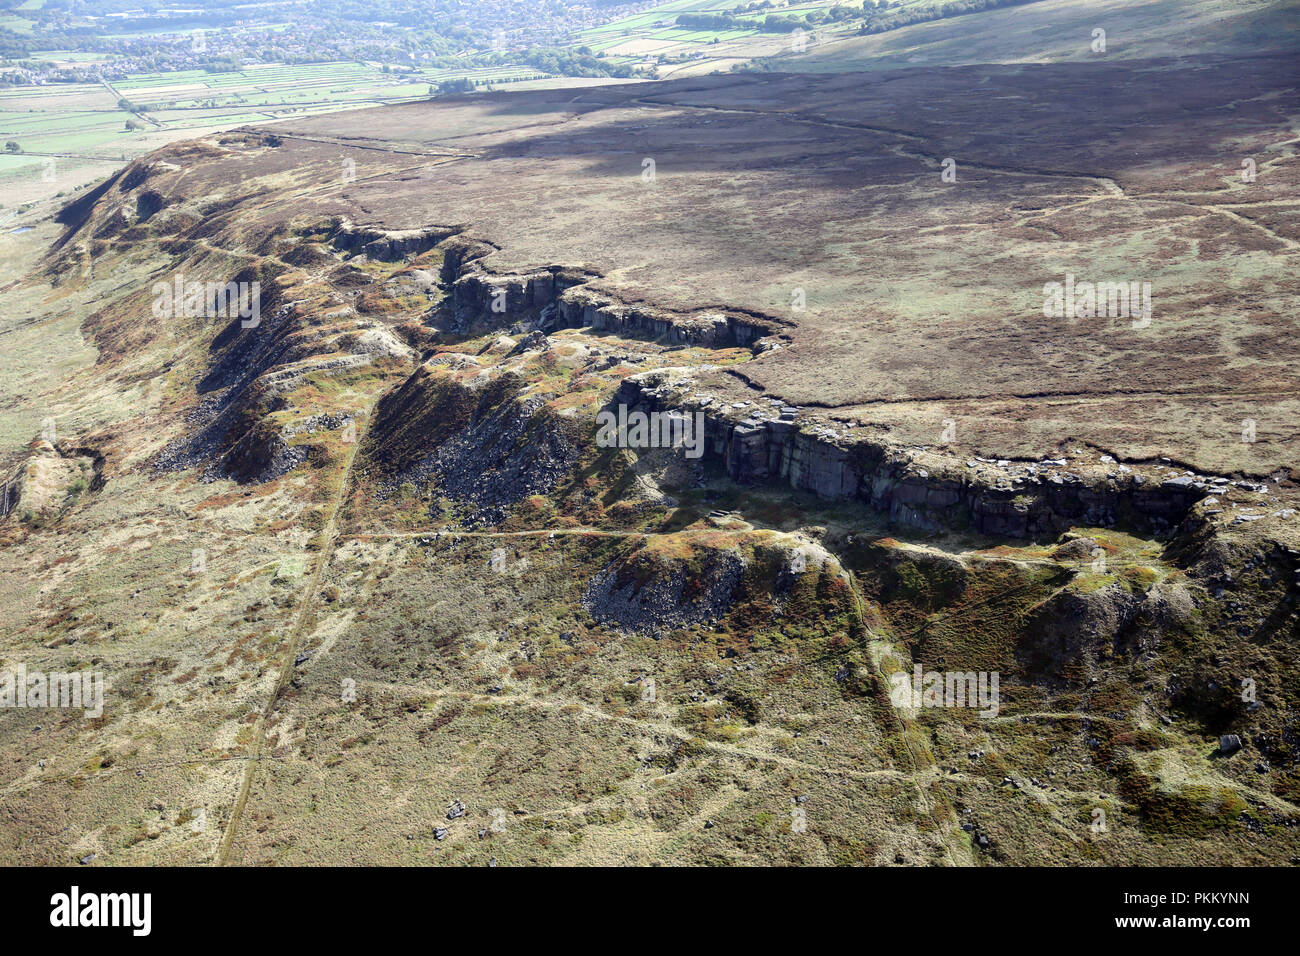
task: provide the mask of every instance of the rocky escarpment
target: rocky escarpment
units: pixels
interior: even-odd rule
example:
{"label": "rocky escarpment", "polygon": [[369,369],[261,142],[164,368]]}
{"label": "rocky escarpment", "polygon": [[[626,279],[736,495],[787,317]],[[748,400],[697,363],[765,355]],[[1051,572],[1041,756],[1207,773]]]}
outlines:
{"label": "rocky escarpment", "polygon": [[234,317],[211,343],[209,369],[195,386],[201,401],[186,416],[192,431],[167,445],[153,460],[158,471],[199,467],[201,481],[229,478],[245,484],[277,478],[307,460],[308,448],[288,443],[296,434],[343,427],[344,416],[317,416],[306,425],[282,427],[271,419],[272,414],[286,407],[286,397],[310,375],[344,373],[383,358],[404,358],[408,350],[385,328],[369,320],[352,318],[332,325],[322,325],[298,302],[290,301],[275,272],[250,270],[236,278],[238,282],[260,279],[261,315],[247,328],[243,319]]}
{"label": "rocky escarpment", "polygon": [[[776,479],[828,499],[861,499],[902,526],[924,530],[967,529],[985,534],[1023,538],[1050,537],[1076,525],[1124,526],[1151,533],[1172,532],[1197,501],[1224,490],[1209,479],[1189,473],[1140,473],[1127,465],[1085,475],[1055,458],[1009,470],[1010,462],[955,462],[939,454],[929,467],[920,467],[914,454],[879,441],[841,440],[803,426],[795,417],[724,413],[705,399],[698,402],[705,414],[707,454],[742,485]],[[495,248],[459,234],[440,245],[444,253],[441,279],[450,291],[443,307],[448,330],[461,335],[506,327],[516,332],[590,328],[623,336],[718,348],[748,347],[757,352],[779,347],[779,323],[764,317],[717,310],[684,314],[642,305],[627,305],[591,288],[591,275],[575,268],[555,266],[528,274],[492,275],[483,264]],[[685,399],[658,381],[629,379],[614,402],[651,411],[683,406]]]}
{"label": "rocky escarpment", "polygon": [[[1074,525],[1123,525],[1157,533],[1174,529],[1195,502],[1213,494],[1217,486],[1197,475],[1118,468],[1080,472],[1053,460],[1003,468],[1001,463],[962,463],[936,455],[925,458],[878,440],[854,440],[802,424],[799,418],[748,408],[738,414],[694,399],[706,417],[706,455],[742,485],[774,479],[827,498],[861,500],[902,526],[929,531],[952,528],[1023,538],[1052,536]],[[488,269],[496,248],[453,224],[395,231],[336,218],[311,231],[312,243],[288,243],[285,255],[309,270],[329,266],[329,250],[386,261],[407,259],[437,249],[441,264],[393,281],[393,293],[427,295],[435,267],[448,294],[424,318],[442,330],[458,335],[505,329],[521,332],[590,328],[632,338],[709,347],[779,348],[780,323],[768,317],[729,309],[678,312],[619,301],[594,287],[600,277],[581,267],[552,265],[525,274],[495,274]],[[207,464],[207,474],[257,480],[279,474],[302,458],[261,422],[283,389],[280,377],[353,359],[333,356],[299,367],[314,353],[298,320],[283,327],[277,301],[263,299],[263,327],[234,341],[226,333],[215,342],[213,371],[198,387],[205,401],[194,420],[199,432],[163,452],[160,468]],[[136,165],[104,196],[95,226],[100,226],[121,212],[156,231],[185,204],[157,205],[165,190],[154,185],[178,167],[155,161]],[[438,475],[454,496],[487,505],[517,492],[505,488],[510,471],[499,464],[459,481],[453,460],[486,462],[505,456],[490,448],[483,460],[459,446],[416,480]],[[651,410],[686,405],[687,396],[644,379],[630,380],[614,401]],[[365,305],[368,295],[353,294],[375,282],[367,270],[341,263],[326,274],[339,297]],[[254,248],[275,246],[275,231],[248,239]],[[188,226],[187,238],[210,236],[215,224]],[[535,485],[528,470],[513,475],[525,495]],[[557,462],[574,457],[568,449],[554,448]],[[192,196],[192,216],[207,208]],[[222,229],[234,230],[235,213],[230,212]],[[499,444],[492,431],[475,437]],[[500,476],[495,487],[487,489],[488,475]],[[552,483],[555,468],[540,471]],[[80,206],[68,218],[79,221]],[[510,434],[499,421],[492,428]]]}
{"label": "rocky escarpment", "polygon": [[773,479],[829,499],[859,499],[901,526],[928,531],[967,529],[990,535],[1023,538],[1052,537],[1073,526],[1126,526],[1150,532],[1167,532],[1175,528],[1196,502],[1213,493],[1217,486],[1196,476],[1158,477],[1123,466],[1086,474],[1067,469],[1064,459],[1023,465],[1017,473],[1007,470],[1012,463],[957,462],[936,454],[921,468],[916,454],[875,439],[844,439],[800,422],[794,409],[763,411],[744,402],[744,409],[720,408],[712,399],[691,397],[688,390],[660,372],[629,377],[621,386],[612,403],[648,412],[673,410],[703,413],[705,426],[704,457],[721,465],[732,479],[744,485]]}
{"label": "rocky escarpment", "polygon": [[527,274],[497,275],[486,270],[482,261],[493,249],[485,244],[457,237],[444,245],[443,281],[449,285],[447,325],[452,332],[466,333],[505,328],[552,330],[589,327],[630,337],[658,339],[678,344],[712,347],[764,347],[759,343],[778,332],[782,326],[773,319],[739,312],[718,310],[683,313],[641,305],[627,305],[588,287],[592,274],[570,267],[554,266]]}
{"label": "rocky escarpment", "polygon": [[346,220],[340,220],[329,238],[330,245],[337,251],[364,255],[373,260],[388,262],[402,261],[421,254],[459,233],[459,228],[434,226],[420,229],[400,230],[386,230],[370,227],[359,227]]}

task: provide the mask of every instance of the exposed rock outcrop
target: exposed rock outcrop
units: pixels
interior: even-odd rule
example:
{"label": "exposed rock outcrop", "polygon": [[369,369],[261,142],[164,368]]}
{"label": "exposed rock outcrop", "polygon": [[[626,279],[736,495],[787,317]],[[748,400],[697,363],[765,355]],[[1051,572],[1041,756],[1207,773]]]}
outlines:
{"label": "exposed rock outcrop", "polygon": [[43,439],[14,472],[0,480],[0,518],[15,512],[37,515],[55,511],[69,499],[87,489],[94,490],[101,484],[100,473],[103,463],[102,456],[90,449],[62,449]]}
{"label": "exposed rock outcrop", "polygon": [[779,331],[780,324],[768,318],[718,310],[695,313],[679,313],[642,305],[625,305],[586,286],[593,276],[575,269],[557,266],[527,274],[495,275],[485,270],[481,261],[492,249],[459,237],[444,245],[443,281],[450,286],[449,306],[453,331],[472,332],[523,324],[549,332],[559,329],[589,327],[637,338],[662,339],[674,343],[715,347],[755,347],[760,340]]}
{"label": "exposed rock outcrop", "polygon": [[273,272],[249,273],[238,276],[237,281],[261,280],[261,313],[257,324],[246,328],[240,318],[233,318],[211,344],[212,364],[196,387],[202,401],[188,416],[193,432],[168,444],[153,461],[158,471],[200,467],[202,481],[230,478],[243,483],[273,480],[306,460],[307,448],[289,445],[289,435],[267,418],[307,375],[351,370],[382,358],[407,359],[412,352],[386,328],[364,319],[354,319],[341,326],[316,326],[286,295]]}
{"label": "exposed rock outcrop", "polygon": [[416,256],[460,232],[458,228],[433,226],[421,229],[399,230],[386,230],[370,227],[357,227],[344,220],[330,237],[330,244],[337,250],[364,254],[370,259],[388,262],[396,262]]}
{"label": "exposed rock outcrop", "polygon": [[662,629],[710,623],[723,616],[732,606],[734,593],[744,574],[744,560],[733,551],[708,549],[701,552],[694,560],[670,559],[652,552],[638,551],[604,569],[591,580],[583,599],[583,605],[596,620],[635,632],[653,634]]}
{"label": "exposed rock outcrop", "polygon": [[907,451],[873,439],[847,440],[835,438],[791,420],[730,414],[711,406],[700,408],[666,375],[656,372],[629,377],[621,386],[613,402],[648,411],[702,411],[705,416],[705,457],[721,464],[732,479],[744,485],[773,479],[828,499],[858,499],[902,526],[928,531],[969,529],[985,534],[1019,538],[1052,537],[1073,526],[1110,526],[1120,524],[1154,532],[1170,532],[1210,489],[1202,482],[1174,478],[1156,483],[1137,473],[1096,480],[1055,466],[999,484],[988,483],[982,473],[960,474],[955,461],[943,472],[918,469]]}

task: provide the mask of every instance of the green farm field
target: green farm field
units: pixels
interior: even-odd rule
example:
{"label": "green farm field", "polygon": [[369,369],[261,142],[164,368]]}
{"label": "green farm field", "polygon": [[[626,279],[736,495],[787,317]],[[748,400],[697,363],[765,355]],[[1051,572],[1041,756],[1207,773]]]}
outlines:
{"label": "green farm field", "polygon": [[[659,78],[680,77],[728,71],[732,65],[759,57],[777,56],[791,51],[792,39],[789,34],[762,32],[758,26],[769,13],[784,17],[802,17],[812,12],[845,5],[829,1],[792,4],[740,15],[755,26],[751,29],[694,29],[676,25],[676,18],[683,14],[713,14],[734,13],[738,4],[733,0],[675,0],[649,10],[585,31],[574,42],[604,56],[614,63],[657,63]],[[847,39],[855,33],[861,20],[819,24],[808,41],[811,46]],[[933,0],[907,0],[903,5],[928,4]],[[861,4],[848,4],[856,9]]]}
{"label": "green farm field", "polygon": [[[357,63],[253,66],[237,72],[214,73],[198,70],[143,74],[110,83],[88,83],[0,89],[0,142],[17,144],[0,155],[0,211],[26,206],[81,188],[109,174],[128,161],[178,139],[200,136],[235,126],[427,98],[430,85],[469,76],[482,85],[527,83],[534,86],[549,79],[533,69],[508,67],[456,70],[423,69],[401,73],[387,72],[380,63]],[[120,108],[122,99],[136,107],[136,114]]]}

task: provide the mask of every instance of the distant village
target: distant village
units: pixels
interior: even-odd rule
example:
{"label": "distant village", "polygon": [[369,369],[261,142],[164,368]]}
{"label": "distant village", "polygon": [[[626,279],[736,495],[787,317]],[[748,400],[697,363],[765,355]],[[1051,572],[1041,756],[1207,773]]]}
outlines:
{"label": "distant village", "polygon": [[235,5],[221,6],[220,1],[213,8],[129,9],[99,15],[37,22],[30,38],[0,30],[0,85],[25,86],[119,80],[133,75],[200,69],[222,73],[265,63],[287,64],[358,61],[386,64],[396,74],[427,68],[463,67],[467,59],[528,63],[531,51],[546,51],[557,71],[589,76],[598,71],[590,63],[566,62],[562,49],[580,32],[659,5],[651,0],[600,5],[549,0],[435,0],[433,16],[403,15],[414,8],[410,0],[378,0],[369,6],[375,19],[364,21],[329,15],[330,6],[323,3],[319,22],[298,22],[292,31],[277,28],[274,8],[262,8],[259,20],[246,19],[251,11]]}

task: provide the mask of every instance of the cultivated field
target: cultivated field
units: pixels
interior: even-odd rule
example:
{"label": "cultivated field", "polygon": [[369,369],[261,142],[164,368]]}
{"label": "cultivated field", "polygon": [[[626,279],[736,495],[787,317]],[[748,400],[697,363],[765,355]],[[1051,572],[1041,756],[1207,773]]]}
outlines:
{"label": "cultivated field", "polygon": [[[0,143],[14,141],[21,149],[16,153],[0,153],[0,207],[9,210],[59,194],[68,194],[115,171],[126,162],[170,142],[246,124],[429,97],[429,87],[449,79],[472,78],[485,86],[533,81],[538,72],[525,68],[470,69],[459,71],[426,69],[400,73],[385,72],[380,64],[330,63],[322,64],[254,66],[233,73],[211,73],[201,70],[142,75],[109,84],[64,84],[39,88],[19,87],[0,90]],[[140,110],[128,112],[118,106],[124,98]]]}

